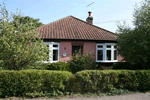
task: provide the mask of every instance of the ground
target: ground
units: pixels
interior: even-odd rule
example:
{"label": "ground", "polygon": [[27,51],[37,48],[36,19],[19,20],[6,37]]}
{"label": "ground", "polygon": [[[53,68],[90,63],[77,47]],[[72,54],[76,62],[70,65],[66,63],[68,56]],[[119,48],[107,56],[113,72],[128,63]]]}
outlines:
{"label": "ground", "polygon": [[59,99],[47,98],[43,98],[29,99],[24,99],[16,98],[12,98],[2,99],[5,100],[150,100],[150,92],[146,92],[148,93],[138,93],[126,95],[121,95],[113,96],[109,96],[97,97],[87,98],[83,97],[75,98],[65,98]]}

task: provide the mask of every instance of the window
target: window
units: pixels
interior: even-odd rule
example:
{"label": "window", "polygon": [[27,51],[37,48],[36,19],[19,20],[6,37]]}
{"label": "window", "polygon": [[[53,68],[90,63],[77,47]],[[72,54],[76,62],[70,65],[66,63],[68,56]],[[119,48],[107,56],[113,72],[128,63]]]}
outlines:
{"label": "window", "polygon": [[[72,56],[74,53],[78,53],[81,52],[81,56],[83,53],[83,46],[72,46]],[[80,51],[80,50],[81,50],[82,51]]]}
{"label": "window", "polygon": [[98,54],[97,59],[99,60],[103,60],[103,50],[98,50]]}
{"label": "window", "polygon": [[[47,53],[48,57],[49,60],[50,58],[50,63],[56,62],[60,61],[59,60],[59,43],[53,42],[44,42],[47,46],[49,48],[49,52]],[[44,61],[44,63],[49,63],[48,61]]]}
{"label": "window", "polygon": [[96,62],[117,62],[117,58],[118,56],[117,51],[117,47],[115,43],[105,43],[103,44],[97,43],[96,48]]}
{"label": "window", "polygon": [[106,55],[107,53],[106,60],[111,60],[111,50],[107,50],[107,51]]}

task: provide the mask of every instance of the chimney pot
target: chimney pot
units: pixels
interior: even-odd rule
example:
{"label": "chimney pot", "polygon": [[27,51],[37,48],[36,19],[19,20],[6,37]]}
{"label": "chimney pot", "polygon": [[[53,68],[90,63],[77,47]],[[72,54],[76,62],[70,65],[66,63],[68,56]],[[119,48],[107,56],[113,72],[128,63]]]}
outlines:
{"label": "chimney pot", "polygon": [[92,12],[91,11],[88,12],[89,14],[90,17]]}

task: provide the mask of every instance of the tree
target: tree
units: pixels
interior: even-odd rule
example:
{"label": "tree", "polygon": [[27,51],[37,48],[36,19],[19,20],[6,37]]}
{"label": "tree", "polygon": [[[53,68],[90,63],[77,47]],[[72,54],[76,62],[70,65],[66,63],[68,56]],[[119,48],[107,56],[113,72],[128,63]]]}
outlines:
{"label": "tree", "polygon": [[[13,23],[16,28],[17,28],[17,25],[18,23],[16,23],[16,21],[19,22],[20,25],[21,24],[26,24],[26,27],[28,28],[24,28],[23,32],[24,31],[25,32],[29,30],[31,30],[35,28],[37,28],[44,25],[44,24],[38,21],[41,19],[35,19],[28,16],[21,16],[21,17],[17,15],[14,15],[13,17],[14,21],[10,22]],[[19,29],[16,29],[16,31],[17,30]]]}
{"label": "tree", "polygon": [[135,27],[133,28],[130,27],[125,25],[118,25],[118,33],[117,31],[118,38],[118,42],[119,50],[118,48],[119,54],[121,54],[124,58],[124,60],[133,64],[140,65],[142,65],[144,69],[145,68],[150,65],[150,6],[148,2],[147,1],[143,1],[140,6],[135,8],[134,13],[133,15],[134,19],[133,23]]}
{"label": "tree", "polygon": [[[16,14],[11,14],[7,11],[5,3],[4,4],[0,6],[0,28],[2,29],[0,32],[0,55],[1,65],[0,67],[3,67],[4,69],[15,70],[27,69],[28,67],[28,66],[40,63],[45,60],[47,60],[47,53],[45,52],[48,52],[47,47],[46,45],[41,42],[43,42],[41,38],[40,38],[35,26],[36,25],[31,24],[31,22],[26,23],[26,22],[26,21],[22,16],[20,12]],[[25,23],[22,23],[20,21],[21,18],[22,22],[25,22]],[[32,31],[31,29],[32,26]],[[17,15],[17,19],[16,17]]]}

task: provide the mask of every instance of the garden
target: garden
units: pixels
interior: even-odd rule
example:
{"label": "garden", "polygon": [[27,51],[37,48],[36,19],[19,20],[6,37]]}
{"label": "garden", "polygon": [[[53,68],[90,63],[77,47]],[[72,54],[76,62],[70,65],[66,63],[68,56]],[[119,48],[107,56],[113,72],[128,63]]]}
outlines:
{"label": "garden", "polygon": [[[19,70],[0,70],[0,98],[16,97],[33,98],[41,97],[56,98],[81,96],[85,97],[85,96],[89,97],[90,96],[102,96],[106,95],[107,96],[116,95],[129,94],[137,92],[146,92],[150,90],[150,70],[137,70],[124,69],[116,70],[112,68],[113,69],[104,70],[100,70],[94,61],[90,56],[90,54],[85,55],[85,56],[79,54],[75,54],[77,55],[72,57],[71,58],[70,62],[67,63],[63,62],[59,62],[47,64],[43,64],[29,67],[29,69]],[[88,61],[92,62],[89,64],[86,62]]]}
{"label": "garden", "polygon": [[[6,9],[6,5],[4,2],[0,7],[0,98],[18,97],[25,98],[34,98],[41,97],[56,98],[63,97],[86,96],[105,96],[127,94],[138,92],[149,92],[150,90],[150,45],[150,33],[150,20],[148,16],[150,15],[150,8],[149,3],[143,1],[143,2],[139,8],[135,9],[134,18],[134,23],[135,28],[133,29],[127,26],[118,26],[118,33],[115,34],[118,36],[117,42],[118,46],[118,53],[123,57],[125,62],[115,63],[110,67],[106,66],[99,66],[91,56],[91,52],[85,55],[81,55],[80,52],[70,57],[72,58],[66,63],[64,62],[48,63],[46,64],[42,61],[48,61],[48,57],[47,52],[50,52],[45,44],[43,44],[43,40],[38,35],[36,28],[42,26],[43,24],[39,22],[39,19],[36,19],[22,15],[19,10],[15,13],[11,13]],[[105,68],[105,70],[99,70]]]}

